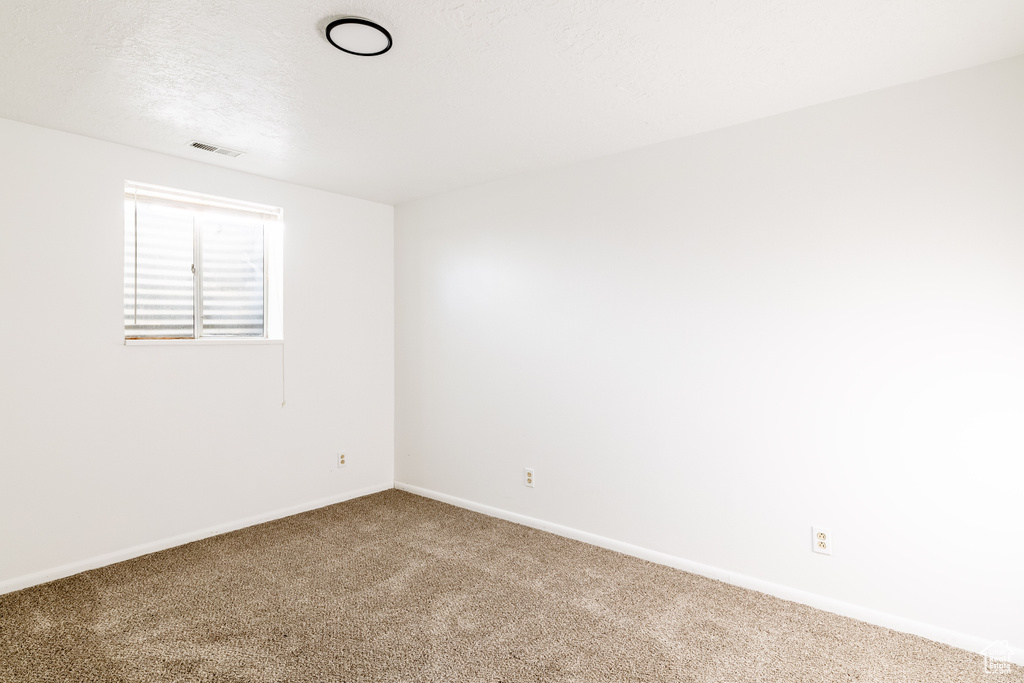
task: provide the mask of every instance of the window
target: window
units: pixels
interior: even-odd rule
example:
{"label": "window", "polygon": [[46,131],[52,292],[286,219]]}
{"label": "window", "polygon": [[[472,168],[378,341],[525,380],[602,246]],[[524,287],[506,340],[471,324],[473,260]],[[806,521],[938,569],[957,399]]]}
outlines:
{"label": "window", "polygon": [[125,183],[124,339],[282,339],[282,211],[276,208],[135,183]]}

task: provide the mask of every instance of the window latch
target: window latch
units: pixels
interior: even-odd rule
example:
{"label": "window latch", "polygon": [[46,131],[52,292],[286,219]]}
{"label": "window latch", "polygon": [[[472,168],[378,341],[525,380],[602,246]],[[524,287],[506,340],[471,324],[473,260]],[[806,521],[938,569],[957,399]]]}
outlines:
{"label": "window latch", "polygon": [[195,264],[192,264],[191,267],[191,272],[194,276],[196,273],[196,269]]}

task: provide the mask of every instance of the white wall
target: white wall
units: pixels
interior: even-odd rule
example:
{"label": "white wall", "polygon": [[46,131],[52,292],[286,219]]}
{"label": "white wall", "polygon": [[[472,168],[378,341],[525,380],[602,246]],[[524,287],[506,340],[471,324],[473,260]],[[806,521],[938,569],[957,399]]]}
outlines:
{"label": "white wall", "polygon": [[[64,573],[123,556],[219,529],[393,485],[393,208],[64,133],[0,120],[0,328],[0,589],[11,589]],[[281,346],[123,346],[123,187],[126,179],[280,206],[285,214],[285,344]],[[332,469],[336,452],[345,449],[349,462],[344,470]],[[282,349],[287,402],[282,408]]]}
{"label": "white wall", "polygon": [[[401,205],[396,212],[397,409],[396,479],[405,484],[634,545],[956,634],[1024,647],[1024,495],[1024,59],[1018,58],[563,169],[538,173]],[[835,556],[811,554],[810,525],[832,527]],[[522,467],[537,468],[537,488],[522,486]]]}

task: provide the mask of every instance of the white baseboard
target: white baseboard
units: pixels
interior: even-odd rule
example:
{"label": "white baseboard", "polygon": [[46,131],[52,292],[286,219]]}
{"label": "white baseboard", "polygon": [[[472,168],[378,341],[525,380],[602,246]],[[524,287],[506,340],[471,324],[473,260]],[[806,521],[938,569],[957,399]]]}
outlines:
{"label": "white baseboard", "polygon": [[[992,641],[920,622],[798,589],[692,561],[569,527],[534,518],[431,490],[396,481],[395,488],[501,519],[513,522],[639,558],[816,608],[894,630],[915,635],[980,654],[985,654],[984,650],[993,645]],[[1014,664],[1024,665],[1024,648],[1010,645],[1010,659]]]}
{"label": "white baseboard", "polygon": [[312,501],[255,515],[202,529],[96,556],[87,559],[24,575],[0,582],[0,595],[70,576],[83,572],[210,537],[342,502],[393,488],[390,482]]}

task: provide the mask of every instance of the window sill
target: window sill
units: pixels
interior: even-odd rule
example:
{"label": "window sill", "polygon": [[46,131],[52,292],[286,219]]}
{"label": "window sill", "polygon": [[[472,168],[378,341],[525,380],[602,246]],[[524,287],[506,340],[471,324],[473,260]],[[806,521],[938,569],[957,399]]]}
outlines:
{"label": "window sill", "polygon": [[284,339],[223,339],[205,338],[203,339],[127,339],[123,340],[125,346],[214,346],[237,345],[284,345]]}

